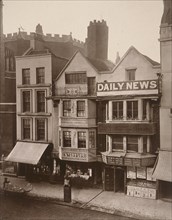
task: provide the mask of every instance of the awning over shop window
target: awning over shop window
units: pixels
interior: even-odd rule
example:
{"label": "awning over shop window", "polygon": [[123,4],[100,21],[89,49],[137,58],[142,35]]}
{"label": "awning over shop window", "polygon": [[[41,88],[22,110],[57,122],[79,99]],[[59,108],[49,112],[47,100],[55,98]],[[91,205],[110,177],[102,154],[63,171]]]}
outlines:
{"label": "awning over shop window", "polygon": [[153,178],[155,178],[159,180],[167,181],[168,182],[172,182],[172,152],[166,151],[160,151],[159,154],[157,163],[155,169],[153,173]]}
{"label": "awning over shop window", "polygon": [[36,165],[39,161],[44,152],[48,146],[49,144],[40,143],[22,142],[17,142],[17,143],[11,152],[5,160],[6,161],[17,162],[21,163],[30,164]]}

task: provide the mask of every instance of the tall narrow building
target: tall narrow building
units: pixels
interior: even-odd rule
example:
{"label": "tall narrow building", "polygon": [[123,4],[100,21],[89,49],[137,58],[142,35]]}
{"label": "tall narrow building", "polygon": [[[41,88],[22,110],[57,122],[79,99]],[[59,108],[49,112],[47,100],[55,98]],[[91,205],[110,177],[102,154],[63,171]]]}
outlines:
{"label": "tall narrow building", "polygon": [[163,0],[164,4],[164,10],[163,15],[161,20],[160,31],[160,59],[161,65],[162,87],[162,94],[160,110],[160,146],[159,157],[157,165],[155,170],[154,175],[159,181],[159,192],[160,197],[172,197],[172,139],[172,0]]}

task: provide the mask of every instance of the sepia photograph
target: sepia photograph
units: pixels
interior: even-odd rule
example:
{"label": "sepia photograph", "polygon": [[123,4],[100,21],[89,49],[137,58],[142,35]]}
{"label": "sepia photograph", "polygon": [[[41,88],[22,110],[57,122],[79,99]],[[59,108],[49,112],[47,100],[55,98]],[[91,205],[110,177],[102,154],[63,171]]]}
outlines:
{"label": "sepia photograph", "polygon": [[0,220],[172,220],[172,0],[0,0]]}

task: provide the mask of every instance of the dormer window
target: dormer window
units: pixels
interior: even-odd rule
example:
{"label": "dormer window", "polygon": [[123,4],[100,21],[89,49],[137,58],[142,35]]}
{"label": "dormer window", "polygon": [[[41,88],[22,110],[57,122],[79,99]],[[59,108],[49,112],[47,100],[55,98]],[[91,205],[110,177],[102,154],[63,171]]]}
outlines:
{"label": "dormer window", "polygon": [[126,79],[127,81],[131,81],[135,80],[135,75],[136,69],[127,69],[126,72]]}

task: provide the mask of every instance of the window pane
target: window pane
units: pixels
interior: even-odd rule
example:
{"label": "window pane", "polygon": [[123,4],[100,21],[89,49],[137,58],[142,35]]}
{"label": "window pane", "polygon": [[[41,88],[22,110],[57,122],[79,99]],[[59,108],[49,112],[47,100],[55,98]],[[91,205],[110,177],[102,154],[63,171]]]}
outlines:
{"label": "window pane", "polygon": [[22,84],[30,84],[30,69],[22,69]]}
{"label": "window pane", "polygon": [[86,148],[86,132],[78,132],[78,148]]}
{"label": "window pane", "polygon": [[23,112],[30,112],[30,91],[23,91]]}
{"label": "window pane", "polygon": [[38,91],[37,94],[37,112],[45,112],[45,91]]}
{"label": "window pane", "polygon": [[41,67],[42,68],[37,68],[36,70],[36,74],[37,76],[36,75],[37,80],[37,84],[41,84],[45,82],[45,68]]}
{"label": "window pane", "polygon": [[123,102],[121,101],[119,102],[113,102],[113,107],[112,105],[113,111],[113,119],[119,119],[117,120],[123,119]]}
{"label": "window pane", "polygon": [[37,119],[37,140],[45,140],[45,119]]}
{"label": "window pane", "polygon": [[90,131],[89,134],[89,144],[90,148],[94,148],[95,146],[95,132],[94,131]]}
{"label": "window pane", "polygon": [[69,131],[64,131],[63,134],[63,147],[71,147],[71,132]]}
{"label": "window pane", "polygon": [[131,151],[138,152],[138,137],[136,136],[128,136],[127,139],[127,151]]}
{"label": "window pane", "polygon": [[77,104],[77,116],[80,117],[84,117],[85,115],[85,101],[78,101]]}
{"label": "window pane", "polygon": [[113,135],[112,138],[112,150],[123,150],[123,136],[119,135]]}
{"label": "window pane", "polygon": [[138,119],[138,101],[127,101],[127,119],[129,120]]}
{"label": "window pane", "polygon": [[86,73],[70,73],[69,75],[69,73],[65,75],[65,83],[68,84],[83,84],[87,82]]}
{"label": "window pane", "polygon": [[63,116],[70,116],[71,112],[71,101],[70,100],[66,100],[64,101],[63,102]]}
{"label": "window pane", "polygon": [[30,139],[30,119],[23,119],[23,139]]}

